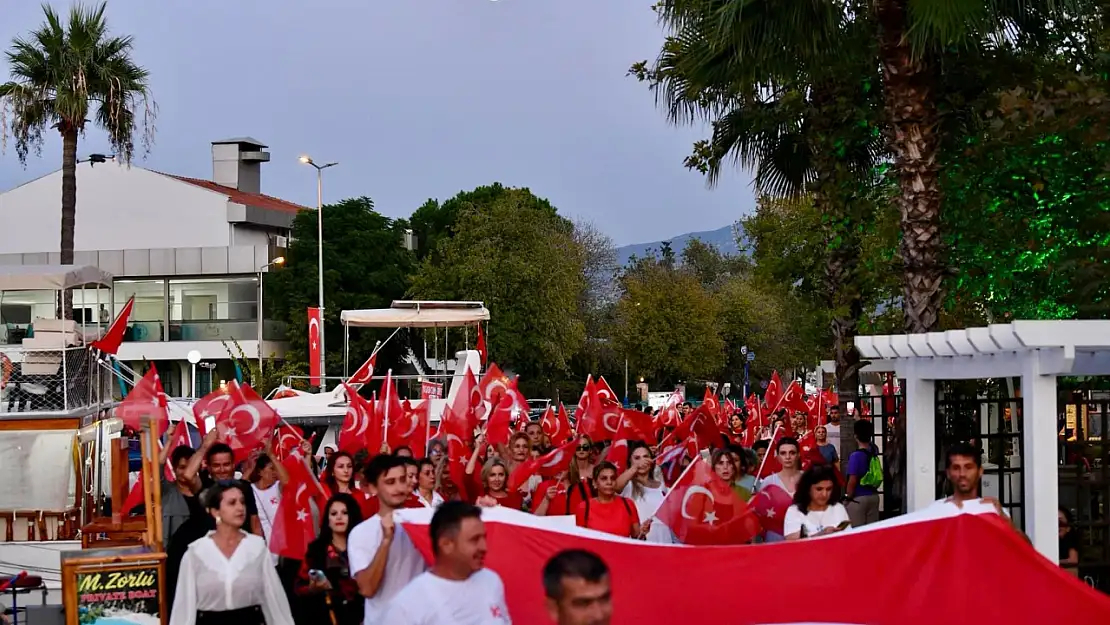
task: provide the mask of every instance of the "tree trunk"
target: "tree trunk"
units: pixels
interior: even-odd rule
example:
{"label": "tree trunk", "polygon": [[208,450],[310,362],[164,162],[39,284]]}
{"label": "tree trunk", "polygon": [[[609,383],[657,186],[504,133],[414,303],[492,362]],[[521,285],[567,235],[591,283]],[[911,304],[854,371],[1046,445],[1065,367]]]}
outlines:
{"label": "tree trunk", "polygon": [[880,53],[883,76],[885,106],[888,117],[888,143],[894,155],[894,166],[899,179],[900,191],[897,201],[901,216],[902,239],[904,328],[907,333],[920,333],[936,330],[943,298],[940,227],[941,194],[939,188],[939,139],[937,132],[939,117],[932,95],[934,79],[931,63],[924,57],[915,56],[907,40],[908,20],[907,0],[877,0],[874,6],[879,29]]}
{"label": "tree trunk", "polygon": [[[76,209],[76,180],[78,128],[63,121],[59,128],[63,142],[61,210],[60,265],[72,265],[74,260],[75,213]],[[62,293],[61,319],[73,319],[72,291],[66,290]]]}

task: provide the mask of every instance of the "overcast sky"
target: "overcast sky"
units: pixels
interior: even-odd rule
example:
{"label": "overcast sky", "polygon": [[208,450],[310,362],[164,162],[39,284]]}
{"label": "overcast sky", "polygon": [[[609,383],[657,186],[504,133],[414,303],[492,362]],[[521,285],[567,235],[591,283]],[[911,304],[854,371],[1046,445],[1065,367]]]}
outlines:
{"label": "overcast sky", "polygon": [[[301,204],[315,204],[314,173],[295,159],[302,153],[341,164],[325,173],[325,201],[368,194],[385,215],[404,218],[429,197],[444,199],[462,190],[497,181],[546,196],[566,215],[590,219],[622,245],[728,225],[754,207],[747,173],[727,174],[716,189],[707,189],[700,174],[687,171],[681,162],[704,128],[672,128],[646,88],[625,75],[631,62],[655,56],[663,37],[647,0],[213,0],[172,1],[110,0],[107,13],[114,32],[134,35],[136,60],[150,70],[159,112],[155,147],[140,166],[182,175],[211,178],[209,141],[248,134],[269,145],[273,160],[263,167],[263,191]],[[23,170],[10,146],[0,158],[0,189],[6,189],[60,167],[60,141],[51,133],[40,159],[32,155]],[[42,22],[40,4],[32,0],[0,0],[0,46]],[[79,155],[108,151],[102,134],[93,131],[80,143]],[[6,62],[0,57],[0,81],[7,78]],[[65,11],[70,3],[58,0],[54,6]]]}

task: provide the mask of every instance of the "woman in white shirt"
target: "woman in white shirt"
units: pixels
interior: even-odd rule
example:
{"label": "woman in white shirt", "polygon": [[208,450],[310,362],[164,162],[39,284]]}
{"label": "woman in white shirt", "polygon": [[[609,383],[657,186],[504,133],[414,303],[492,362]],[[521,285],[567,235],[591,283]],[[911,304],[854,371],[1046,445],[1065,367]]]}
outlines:
{"label": "woman in white shirt", "polygon": [[828,465],[813,465],[801,474],[794,497],[794,503],[787,510],[784,522],[785,540],[797,540],[802,538],[826,535],[841,531],[850,527],[850,523],[847,511],[840,501],[841,493],[834,470]]}
{"label": "woman in white shirt", "polygon": [[443,503],[443,498],[436,490],[436,486],[437,476],[435,463],[430,458],[425,458],[419,461],[415,493],[421,504],[427,508],[436,508]]}
{"label": "woman in white shirt", "polygon": [[661,522],[653,518],[669,490],[656,474],[654,457],[650,449],[645,443],[637,441],[629,443],[628,469],[617,478],[617,486],[621,495],[632,500],[636,506],[639,518],[643,520],[641,524],[641,538],[649,542],[668,544],[676,542],[671,530]]}
{"label": "woman in white shirt", "polygon": [[221,480],[202,494],[203,505],[216,521],[216,530],[191,544],[182,561],[169,625],[294,625],[287,599],[271,560],[264,539],[242,530],[246,516],[245,495],[239,483]]}

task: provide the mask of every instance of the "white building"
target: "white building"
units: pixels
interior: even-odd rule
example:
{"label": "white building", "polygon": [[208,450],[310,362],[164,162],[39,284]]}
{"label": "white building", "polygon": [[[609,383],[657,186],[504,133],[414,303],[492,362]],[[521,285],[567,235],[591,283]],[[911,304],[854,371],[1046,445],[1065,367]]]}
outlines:
{"label": "white building", "polygon": [[[295,214],[306,207],[261,194],[261,165],[270,159],[266,146],[251,137],[212,142],[212,180],[194,179],[111,163],[78,163],[74,264],[97,266],[114,276],[114,312],[103,294],[74,293],[74,318],[98,323],[114,317],[132,295],[136,301],[120,359],[136,365],[146,360],[155,362],[169,395],[188,396],[190,368],[185,358],[192,349],[201,352],[203,360],[217,365],[213,372],[200,367],[198,385],[202,390],[234,375],[234,366],[223,343],[235,338],[248,358],[258,358],[259,270],[284,253]],[[0,193],[0,265],[43,265],[59,263],[61,170]],[[6,292],[0,295],[0,320],[8,343],[16,343],[35,318],[54,318],[55,306],[51,292]],[[286,347],[282,324],[266,320],[264,324],[262,355],[283,355]]]}

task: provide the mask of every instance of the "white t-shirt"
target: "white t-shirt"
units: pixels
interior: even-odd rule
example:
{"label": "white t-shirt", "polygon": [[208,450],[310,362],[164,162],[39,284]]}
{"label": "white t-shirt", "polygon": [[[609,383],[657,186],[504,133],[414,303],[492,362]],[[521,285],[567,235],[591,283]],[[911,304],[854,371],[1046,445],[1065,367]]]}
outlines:
{"label": "white t-shirt", "polygon": [[488,569],[482,569],[463,581],[445,579],[430,572],[423,573],[406,586],[390,603],[381,622],[391,625],[511,625],[511,620],[507,608],[503,583],[496,573]]}
{"label": "white t-shirt", "polygon": [[671,530],[661,521],[653,518],[661,505],[668,491],[667,487],[663,484],[656,488],[644,487],[640,498],[633,497],[633,487],[631,479],[620,494],[629,499],[636,505],[638,515],[642,522],[653,519],[646,538],[647,542],[670,544],[677,542]]}
{"label": "white t-shirt", "polygon": [[[365,625],[376,625],[383,622],[381,616],[390,601],[410,582],[425,570],[425,562],[400,523],[395,517],[395,531],[394,538],[389,550],[384,576],[378,591],[374,597],[365,599],[365,610],[364,621]],[[375,515],[359,524],[351,531],[348,541],[348,551],[349,565],[352,578],[370,566],[382,541],[381,516]]]}
{"label": "white t-shirt", "polygon": [[[962,509],[972,513],[997,512],[993,504],[985,502],[980,498],[972,500],[965,501]],[[951,497],[945,497],[937,500],[929,506],[928,510],[939,512],[951,510],[960,510],[961,508],[953,501]],[[1003,508],[1002,516],[1009,518],[1009,514]]]}
{"label": "white t-shirt", "polygon": [[810,538],[826,528],[836,528],[842,523],[849,522],[849,517],[845,508],[842,504],[836,503],[828,506],[824,511],[813,511],[803,514],[796,505],[791,505],[787,510],[784,521],[784,534],[788,536],[799,532],[804,525],[806,529],[806,536]]}
{"label": "white t-shirt", "polygon": [[835,425],[827,423],[824,426],[827,432],[827,442],[835,446],[838,455],[840,451],[840,424]]}
{"label": "white t-shirt", "polygon": [[[258,510],[258,515],[265,540],[268,546],[272,538],[272,531],[273,523],[276,517],[281,498],[281,487],[280,482],[276,482],[264,491],[251,483],[251,487]],[[278,557],[275,553],[270,555],[275,567],[278,563]]]}
{"label": "white t-shirt", "polygon": [[444,501],[442,496],[436,491],[432,490],[432,498],[430,502],[426,500],[419,490],[415,490],[414,493],[422,505],[427,508],[438,508]]}

